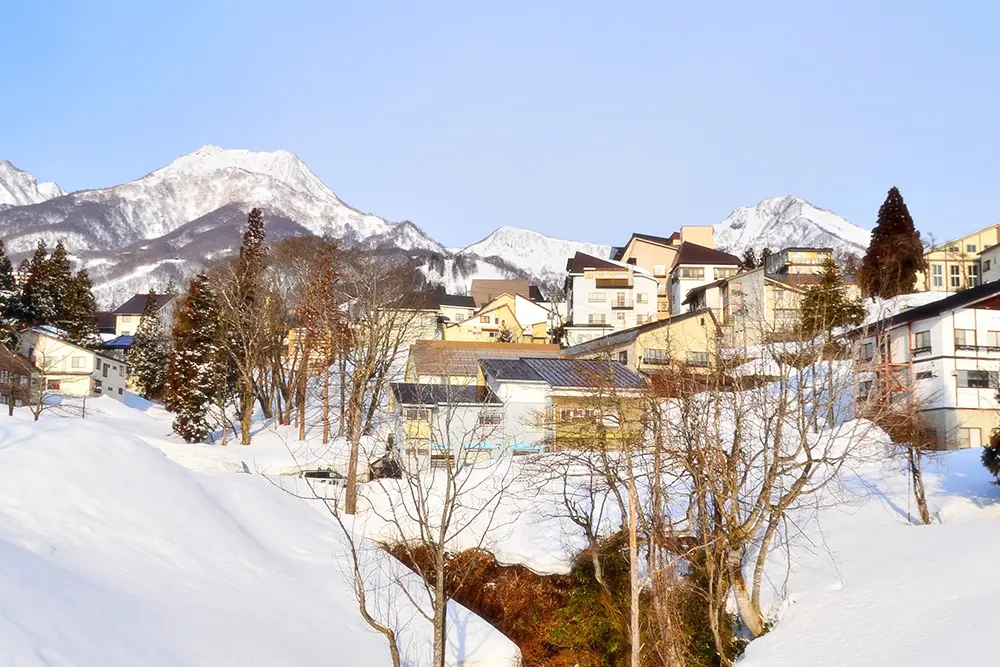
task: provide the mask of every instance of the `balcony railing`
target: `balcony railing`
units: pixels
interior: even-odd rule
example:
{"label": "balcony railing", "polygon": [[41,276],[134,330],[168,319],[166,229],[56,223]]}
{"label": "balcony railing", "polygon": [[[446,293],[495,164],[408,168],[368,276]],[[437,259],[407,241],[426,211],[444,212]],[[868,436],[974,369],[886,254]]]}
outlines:
{"label": "balcony railing", "polygon": [[910,353],[914,356],[931,353],[932,349],[931,346],[922,346],[920,347],[912,348]]}
{"label": "balcony railing", "polygon": [[621,310],[632,309],[634,306],[633,300],[630,298],[623,299],[611,299],[611,306],[612,310]]}

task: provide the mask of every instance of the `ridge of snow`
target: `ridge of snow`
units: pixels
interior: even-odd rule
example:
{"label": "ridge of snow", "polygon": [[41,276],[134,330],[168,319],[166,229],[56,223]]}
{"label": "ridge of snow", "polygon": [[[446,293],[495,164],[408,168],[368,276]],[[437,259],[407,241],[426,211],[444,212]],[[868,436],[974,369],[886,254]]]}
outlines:
{"label": "ridge of snow", "polygon": [[792,196],[763,199],[752,207],[738,207],[723,221],[714,226],[716,248],[738,255],[751,246],[758,252],[766,246],[775,251],[785,247],[804,246],[829,247],[847,252],[862,253],[866,250],[870,239],[870,232],[848,221],[832,212],[818,207],[803,199]]}
{"label": "ridge of snow", "polygon": [[55,182],[38,182],[35,176],[17,167],[7,160],[0,160],[0,206],[21,206],[39,203],[66,194]]}

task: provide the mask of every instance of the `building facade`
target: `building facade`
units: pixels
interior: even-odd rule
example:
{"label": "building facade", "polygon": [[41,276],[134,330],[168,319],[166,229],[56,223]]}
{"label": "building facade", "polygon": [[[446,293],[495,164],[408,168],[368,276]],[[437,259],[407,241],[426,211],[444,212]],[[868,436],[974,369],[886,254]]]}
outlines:
{"label": "building facade", "polygon": [[[670,302],[672,315],[680,314],[685,308],[684,304],[691,290],[733,276],[738,272],[741,260],[736,256],[707,247],[684,241],[680,247],[673,267],[670,272]],[[716,304],[709,304],[710,308]]]}
{"label": "building facade", "polygon": [[645,270],[627,263],[597,258],[579,252],[567,262],[568,277],[567,282],[568,322],[565,327],[567,345],[573,345],[617,331],[641,325],[657,317],[657,290],[658,282],[655,277]]}
{"label": "building facade", "polygon": [[1000,240],[1000,225],[992,225],[935,247],[926,253],[927,274],[918,274],[917,289],[922,291],[953,292],[974,287],[982,283],[982,269],[979,254],[997,245]]}
{"label": "building facade", "polygon": [[124,402],[128,379],[127,364],[123,361],[68,342],[50,332],[35,328],[21,332],[19,352],[33,363],[40,375],[40,391],[48,393],[77,397],[95,397],[105,395]]}

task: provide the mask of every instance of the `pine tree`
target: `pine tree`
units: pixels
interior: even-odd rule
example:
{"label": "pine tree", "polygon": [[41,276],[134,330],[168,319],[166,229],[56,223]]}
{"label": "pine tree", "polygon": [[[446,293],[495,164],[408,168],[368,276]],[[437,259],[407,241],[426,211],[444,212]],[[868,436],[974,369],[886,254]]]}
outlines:
{"label": "pine tree", "polygon": [[193,279],[183,300],[175,315],[172,334],[173,346],[169,356],[166,399],[168,408],[176,414],[172,430],[189,442],[203,441],[212,430],[208,417],[210,408],[225,385],[225,355],[221,343],[219,303],[208,276],[203,273]]}
{"label": "pine tree", "polygon": [[81,268],[77,274],[70,279],[62,299],[62,305],[55,325],[65,331],[66,340],[86,347],[95,348],[100,345],[100,337],[97,325],[97,309],[89,274],[85,268]]}
{"label": "pine tree", "polygon": [[169,357],[169,340],[165,333],[159,315],[157,293],[150,291],[133,342],[125,358],[129,365],[129,372],[142,396],[151,400],[160,400],[166,388]]}
{"label": "pine tree", "polygon": [[61,240],[56,245],[48,261],[48,283],[55,312],[55,323],[65,318],[63,313],[67,299],[72,299],[71,294],[76,288],[67,251]]}
{"label": "pine tree", "polygon": [[20,317],[20,292],[16,282],[12,265],[6,254],[3,242],[0,238],[0,344],[10,348],[15,347]]}
{"label": "pine tree", "polygon": [[989,441],[984,447],[981,456],[981,462],[996,479],[998,484],[1000,484],[1000,429],[994,429],[991,434]]}
{"label": "pine tree", "polygon": [[758,267],[766,267],[766,263],[773,254],[772,250],[768,247],[764,247],[761,252],[759,260],[757,264]]}
{"label": "pine tree", "polygon": [[247,227],[244,233],[240,250],[240,263],[239,270],[240,274],[255,277],[260,273],[265,252],[265,232],[261,209],[254,207],[248,215]]}
{"label": "pine tree", "polygon": [[744,270],[751,270],[757,267],[758,265],[756,254],[753,247],[748,247],[744,252],[742,258],[740,268]]}
{"label": "pine tree", "polygon": [[41,239],[27,267],[27,275],[21,297],[21,313],[26,324],[30,326],[54,323],[56,316],[56,305],[53,300],[53,291],[47,247]]}
{"label": "pine tree", "polygon": [[866,312],[864,305],[858,300],[848,298],[844,284],[833,259],[826,259],[823,264],[819,283],[807,289],[800,303],[801,328],[806,335],[813,337],[825,332],[830,337],[834,329],[843,327],[860,325],[864,319]]}
{"label": "pine tree", "polygon": [[907,207],[898,189],[894,187],[889,190],[886,200],[879,209],[877,223],[872,232],[870,244],[862,263],[859,280],[864,295],[888,298],[913,291],[918,272],[925,270],[924,252],[919,233],[916,229]]}

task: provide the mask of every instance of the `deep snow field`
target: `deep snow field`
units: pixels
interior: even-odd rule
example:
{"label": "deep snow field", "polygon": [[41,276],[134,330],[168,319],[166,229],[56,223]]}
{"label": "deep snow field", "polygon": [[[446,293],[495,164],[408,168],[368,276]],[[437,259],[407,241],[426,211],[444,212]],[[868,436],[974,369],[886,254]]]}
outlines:
{"label": "deep snow field", "polygon": [[[297,462],[336,462],[344,452],[311,439],[298,444],[291,429],[260,428],[251,447],[184,444],[170,435],[170,416],[133,397],[126,406],[104,397],[89,402],[86,420],[47,413],[35,424],[25,410],[12,420],[0,413],[0,649],[0,665],[77,667],[207,665],[389,665],[385,640],[361,622],[346,570],[345,540],[320,504],[284,494],[279,485],[301,492],[300,482],[278,474],[295,471]],[[743,667],[927,666],[998,663],[990,625],[1000,589],[993,567],[1000,559],[1000,493],[979,463],[979,450],[944,453],[928,462],[927,484],[935,525],[917,526],[906,475],[891,463],[868,463],[844,475],[835,504],[795,517],[791,538],[770,557],[766,595],[775,628],[749,646],[740,663]],[[492,523],[488,544],[502,562],[521,562],[540,572],[565,572],[584,539],[569,521],[559,517],[551,491],[526,482],[512,485]],[[401,576],[420,603],[421,588],[407,571],[388,558],[366,558],[366,576],[381,592],[378,609],[403,628],[401,642],[410,665],[427,664],[431,627],[388,579]],[[506,665],[516,659],[516,647],[473,614],[454,604],[450,612],[452,665]],[[384,515],[393,504],[393,484],[368,484],[355,530],[373,537],[387,537]],[[476,540],[472,530],[455,541],[456,549]],[[537,469],[519,461],[521,477]]]}

